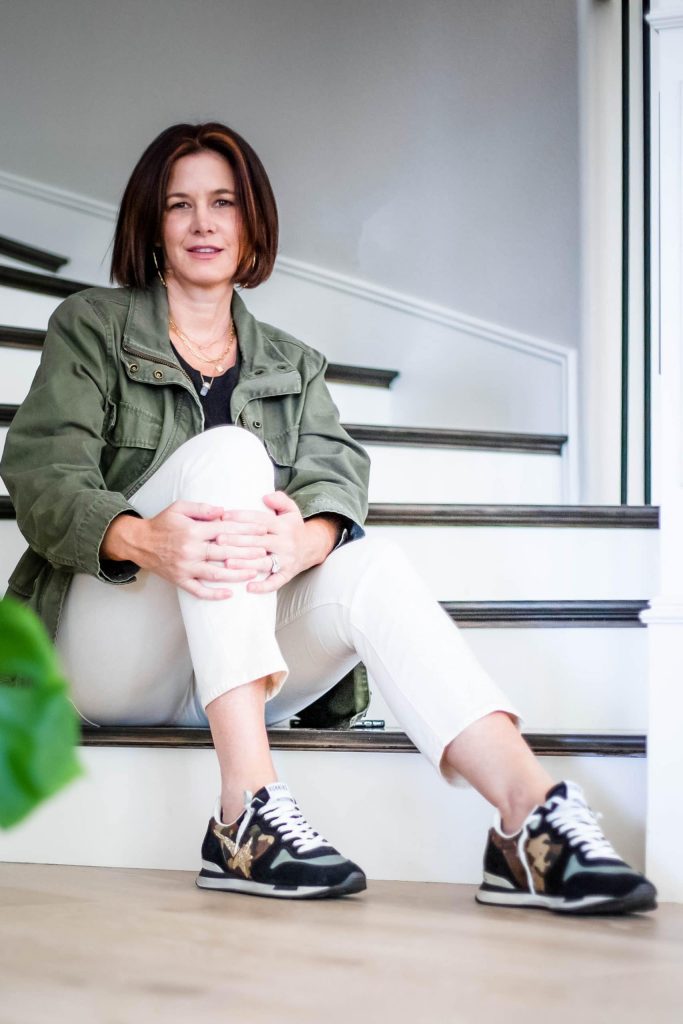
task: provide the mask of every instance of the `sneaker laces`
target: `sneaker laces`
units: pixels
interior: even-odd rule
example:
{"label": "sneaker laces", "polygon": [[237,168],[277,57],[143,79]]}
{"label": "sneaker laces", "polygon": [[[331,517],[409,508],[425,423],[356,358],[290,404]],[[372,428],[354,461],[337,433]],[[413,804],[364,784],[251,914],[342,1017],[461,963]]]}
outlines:
{"label": "sneaker laces", "polygon": [[566,837],[571,845],[579,848],[587,860],[601,859],[622,860],[604,835],[598,823],[602,815],[591,810],[578,792],[571,792],[566,798],[560,795],[551,797],[549,802],[552,808],[546,815],[548,821],[558,832]]}
{"label": "sneaker laces", "polygon": [[276,828],[284,840],[292,843],[297,852],[306,853],[322,846],[330,846],[329,842],[323,837],[308,823],[300,809],[291,797],[271,800],[261,811],[262,817],[272,826]]}
{"label": "sneaker laces", "polygon": [[291,795],[284,795],[271,798],[266,805],[260,808],[254,805],[252,792],[244,791],[245,812],[235,840],[239,847],[252,819],[258,810],[268,824],[275,827],[285,841],[292,842],[297,852],[305,853],[323,846],[332,845],[309,824]]}

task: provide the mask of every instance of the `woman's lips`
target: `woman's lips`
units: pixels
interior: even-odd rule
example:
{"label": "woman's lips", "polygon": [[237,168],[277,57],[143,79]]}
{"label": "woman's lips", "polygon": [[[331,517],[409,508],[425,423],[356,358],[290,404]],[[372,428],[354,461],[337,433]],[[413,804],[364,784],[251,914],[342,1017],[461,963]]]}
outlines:
{"label": "woman's lips", "polygon": [[192,247],[187,250],[188,253],[195,258],[204,259],[211,259],[221,254],[223,250],[215,247]]}

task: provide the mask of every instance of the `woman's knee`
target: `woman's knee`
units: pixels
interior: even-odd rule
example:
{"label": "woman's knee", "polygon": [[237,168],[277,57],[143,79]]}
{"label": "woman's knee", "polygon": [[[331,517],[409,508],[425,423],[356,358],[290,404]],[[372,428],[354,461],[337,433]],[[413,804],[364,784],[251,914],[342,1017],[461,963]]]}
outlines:
{"label": "woman's knee", "polygon": [[231,425],[213,428],[198,435],[186,442],[175,454],[182,454],[181,483],[182,497],[188,500],[197,500],[248,507],[274,489],[274,467],[262,442],[246,429]]}

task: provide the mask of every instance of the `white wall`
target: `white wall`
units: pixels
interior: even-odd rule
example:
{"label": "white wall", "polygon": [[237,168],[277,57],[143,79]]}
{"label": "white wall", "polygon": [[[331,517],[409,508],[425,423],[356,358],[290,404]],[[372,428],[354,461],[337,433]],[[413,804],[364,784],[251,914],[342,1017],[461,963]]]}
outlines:
{"label": "white wall", "polygon": [[180,0],[122,0],[108,5],[82,0],[26,0],[3,7],[0,41],[2,169],[116,204],[133,163],[150,138],[171,122],[215,117],[231,123],[255,144],[272,176],[283,214],[282,249],[287,255],[555,342],[576,346],[579,327],[577,44],[575,0],[349,0],[327,3],[316,0],[205,0],[191,5]]}

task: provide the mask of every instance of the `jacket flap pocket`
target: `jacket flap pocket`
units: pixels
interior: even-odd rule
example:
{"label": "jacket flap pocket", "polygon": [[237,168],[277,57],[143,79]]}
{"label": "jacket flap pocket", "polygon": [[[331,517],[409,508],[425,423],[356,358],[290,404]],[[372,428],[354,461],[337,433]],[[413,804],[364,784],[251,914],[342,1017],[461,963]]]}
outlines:
{"label": "jacket flap pocket", "polygon": [[294,427],[275,435],[263,438],[263,442],[273,462],[282,466],[293,466],[296,460],[296,456],[299,437],[298,429]]}
{"label": "jacket flap pocket", "polygon": [[162,420],[148,411],[125,402],[119,402],[116,406],[112,406],[110,419],[106,429],[105,436],[108,443],[118,447],[128,447],[152,449],[157,448],[162,429]]}

